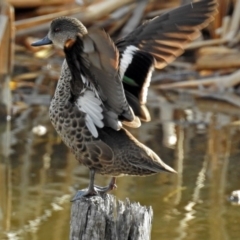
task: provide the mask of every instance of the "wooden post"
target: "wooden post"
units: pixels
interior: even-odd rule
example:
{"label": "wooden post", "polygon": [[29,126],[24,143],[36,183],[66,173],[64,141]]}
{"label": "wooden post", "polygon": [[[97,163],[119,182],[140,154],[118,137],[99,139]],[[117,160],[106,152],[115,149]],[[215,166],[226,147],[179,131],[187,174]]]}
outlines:
{"label": "wooden post", "polygon": [[118,200],[112,195],[107,194],[102,197],[96,196],[89,198],[82,197],[79,199],[73,202],[71,212],[70,240],[88,240],[92,239],[97,240],[123,240],[127,239],[138,240],[147,240],[151,238],[151,228],[153,212],[151,207],[142,206],[138,203],[130,203],[129,199],[127,199],[123,202]]}

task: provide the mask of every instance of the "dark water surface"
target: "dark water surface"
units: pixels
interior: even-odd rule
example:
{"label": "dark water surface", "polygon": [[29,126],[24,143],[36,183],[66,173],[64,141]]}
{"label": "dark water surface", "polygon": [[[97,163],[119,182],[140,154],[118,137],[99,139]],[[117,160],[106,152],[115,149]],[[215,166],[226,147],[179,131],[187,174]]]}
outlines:
{"label": "dark water surface", "polygon": [[[164,98],[151,95],[154,100],[150,100],[153,121],[144,125],[139,129],[132,131],[135,136],[154,150],[167,163],[177,170],[179,174],[159,174],[149,177],[123,177],[118,179],[118,189],[112,193],[123,200],[127,197],[132,201],[138,201],[142,205],[152,205],[154,213],[154,219],[152,233],[152,240],[184,240],[240,240],[240,206],[230,204],[227,199],[232,191],[240,189],[240,132],[239,111],[229,105],[223,105],[219,102],[205,101],[183,104],[169,103]],[[80,166],[58,137],[50,124],[48,116],[48,108],[35,106],[23,111],[20,116],[8,123],[1,123],[0,131],[0,239],[22,240],[68,240],[69,230],[70,200],[77,189],[82,189],[88,185],[88,169]],[[106,185],[109,179],[103,176],[97,176],[96,181],[99,185]]]}

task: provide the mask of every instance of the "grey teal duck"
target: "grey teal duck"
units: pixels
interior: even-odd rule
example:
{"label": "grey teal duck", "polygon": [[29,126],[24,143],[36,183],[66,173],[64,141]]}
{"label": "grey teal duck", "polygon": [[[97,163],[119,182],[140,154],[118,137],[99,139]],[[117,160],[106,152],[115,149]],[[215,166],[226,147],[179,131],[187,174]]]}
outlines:
{"label": "grey teal duck", "polygon": [[[154,174],[162,171],[175,172],[172,168],[167,165],[150,149],[138,141],[121,124],[133,127],[139,127],[142,121],[150,121],[150,115],[145,105],[152,72],[154,68],[162,68],[172,61],[182,53],[185,45],[199,36],[200,30],[213,20],[217,5],[215,0],[204,0],[194,3],[185,5],[171,11],[144,23],[130,34],[114,43],[104,31],[96,30],[89,33],[82,23],[75,18],[65,17],[60,17],[52,21],[49,31],[46,37],[32,44],[34,46],[53,44],[63,49],[66,55],[55,93],[50,106],[50,118],[54,127],[65,143],[71,150],[78,161],[90,169],[90,183],[85,196],[89,196],[104,193],[116,187],[116,177],[123,175],[133,175],[144,176]],[[94,179],[95,173],[112,176],[110,184],[105,187],[94,186]]]}

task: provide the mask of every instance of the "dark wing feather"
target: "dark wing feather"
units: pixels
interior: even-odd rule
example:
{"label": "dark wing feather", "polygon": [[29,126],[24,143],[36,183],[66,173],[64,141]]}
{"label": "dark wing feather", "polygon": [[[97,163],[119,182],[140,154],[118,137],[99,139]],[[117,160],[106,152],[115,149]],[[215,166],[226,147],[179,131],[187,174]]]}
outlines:
{"label": "dark wing feather", "polygon": [[125,89],[125,94],[129,104],[133,110],[135,115],[139,117],[142,121],[146,121],[147,122],[151,120],[150,115],[145,105],[146,104],[146,100],[148,89],[150,83],[151,77],[151,67],[153,70],[153,66],[154,60],[153,56],[148,53],[140,51],[137,51],[134,55],[131,63],[127,69],[126,70],[124,75],[134,80],[137,84],[133,85],[130,85],[124,81],[123,80],[124,91]]}
{"label": "dark wing feather", "polygon": [[116,45],[121,53],[123,53],[127,46],[132,45],[136,46],[141,50],[149,53],[154,56],[156,61],[155,66],[157,68],[162,68],[172,61],[183,52],[184,46],[191,41],[199,36],[200,30],[208,25],[213,20],[213,16],[216,11],[216,0],[203,0],[195,3],[187,4],[146,22],[126,37],[116,42]]}
{"label": "dark wing feather", "polygon": [[133,120],[133,114],[127,102],[124,91],[122,83],[119,76],[118,71],[119,60],[118,51],[109,36],[103,31],[95,31],[83,37],[84,47],[86,42],[93,47],[83,48],[84,54],[84,58],[89,60],[89,65],[86,69],[86,75],[91,75],[95,79],[97,83],[99,88],[101,89],[100,96],[101,97],[106,99],[104,104],[105,104],[112,110],[125,119],[131,121]]}
{"label": "dark wing feather", "polygon": [[[123,78],[124,90],[125,88],[127,98],[131,107],[138,110],[138,113],[134,110],[135,115],[139,116],[142,120],[149,121],[150,119],[149,114],[145,106],[147,94],[147,90],[151,77],[146,75],[152,72],[153,65],[157,68],[162,68],[174,60],[183,53],[185,45],[199,36],[200,30],[209,24],[213,20],[213,16],[216,12],[217,4],[216,0],[204,0],[201,1],[185,5],[146,22],[124,38],[117,41],[116,45],[120,53],[120,61],[123,61],[123,59],[128,47],[133,46],[137,49],[134,53],[132,60],[126,69],[123,75],[128,78],[133,80],[135,84],[129,85]],[[142,108],[146,109],[140,115],[139,110]],[[120,63],[120,72],[122,72]],[[127,94],[128,91],[131,94]]]}
{"label": "dark wing feather", "polygon": [[81,72],[82,70],[80,62],[81,62],[81,56],[77,54],[74,53],[79,52],[81,52],[83,47],[82,44],[75,44],[75,41],[71,40],[68,40],[65,44],[64,50],[68,67],[69,67],[72,77],[71,81],[70,81],[72,100],[73,101],[77,100],[83,88],[83,82],[81,79]]}

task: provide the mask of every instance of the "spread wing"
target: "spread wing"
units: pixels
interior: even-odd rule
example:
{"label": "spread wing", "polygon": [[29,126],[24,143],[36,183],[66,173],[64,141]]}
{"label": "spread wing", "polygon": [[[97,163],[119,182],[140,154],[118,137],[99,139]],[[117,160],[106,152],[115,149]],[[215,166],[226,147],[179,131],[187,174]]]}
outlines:
{"label": "spread wing", "polygon": [[124,88],[126,92],[127,98],[135,113],[139,112],[136,114],[147,121],[151,118],[146,110],[145,113],[142,108],[146,102],[147,90],[150,83],[153,67],[161,69],[171,62],[183,53],[185,45],[195,39],[200,35],[200,30],[207,26],[213,19],[213,17],[216,12],[217,4],[216,0],[201,0],[203,1],[196,2],[182,6],[153,19],[146,22],[124,38],[117,41],[116,45],[120,53],[120,75],[123,80]]}
{"label": "spread wing", "polygon": [[182,53],[185,45],[200,35],[200,30],[207,26],[213,19],[213,16],[216,11],[216,7],[217,5],[216,0],[201,0],[203,1],[196,2],[179,7],[169,12],[146,22],[124,38],[116,42],[116,44],[121,54],[131,45],[136,47],[136,48],[148,53],[156,59],[155,66],[157,68],[162,68],[172,61]]}

